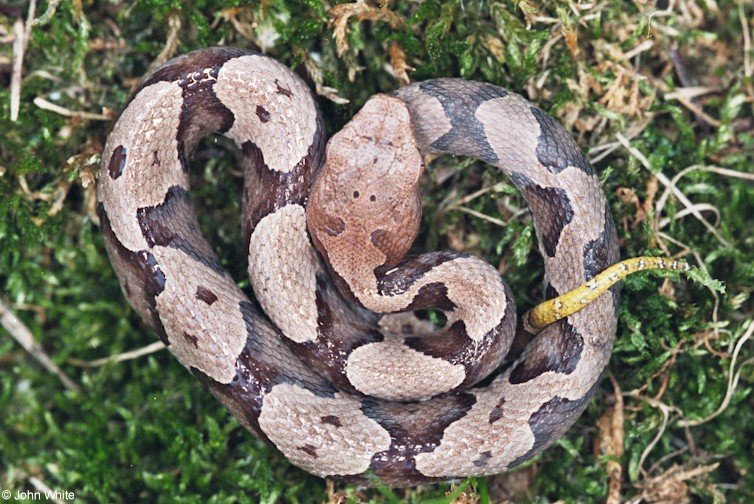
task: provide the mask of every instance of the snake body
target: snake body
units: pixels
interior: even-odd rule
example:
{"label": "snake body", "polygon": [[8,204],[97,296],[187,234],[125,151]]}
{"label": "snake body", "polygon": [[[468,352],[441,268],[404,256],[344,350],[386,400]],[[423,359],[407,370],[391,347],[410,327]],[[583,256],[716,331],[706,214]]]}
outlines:
{"label": "snake body", "polygon": [[[508,288],[492,266],[465,254],[438,252],[405,258],[417,229],[421,206],[416,190],[425,154],[442,153],[474,157],[497,167],[511,178],[530,206],[544,262],[547,298],[575,289],[619,259],[614,224],[596,174],[576,144],[551,117],[520,96],[490,84],[453,79],[436,79],[408,85],[390,95],[375,95],[326,148],[322,120],[310,90],[294,73],[273,59],[237,49],[211,48],[181,56],[163,65],[142,82],[107,138],[98,189],[99,213],[107,249],[127,300],[176,356],[247,429],[277,449],[295,465],[311,473],[338,480],[369,482],[374,476],[391,486],[502,472],[536,455],[563,434],[584,410],[609,359],[616,332],[618,289],[607,290],[582,310],[544,328],[508,368],[489,378],[509,349],[516,326],[515,307]],[[202,236],[188,197],[187,160],[199,139],[214,131],[235,141],[245,173],[242,225],[255,299],[266,315],[237,287]],[[440,330],[409,313],[429,306],[445,311],[448,322]]]}

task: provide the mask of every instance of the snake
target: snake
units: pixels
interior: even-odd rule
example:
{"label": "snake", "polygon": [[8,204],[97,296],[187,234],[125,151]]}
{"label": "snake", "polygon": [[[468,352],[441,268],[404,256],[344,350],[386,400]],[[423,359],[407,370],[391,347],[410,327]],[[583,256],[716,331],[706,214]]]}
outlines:
{"label": "snake", "polygon": [[[307,84],[286,66],[271,57],[232,47],[213,47],[188,53],[166,62],[142,80],[109,133],[102,155],[97,207],[106,249],[127,301],[179,361],[250,431],[302,470],[335,481],[402,486],[504,472],[530,459],[560,438],[579,417],[597,389],[615,342],[620,279],[636,270],[659,267],[678,269],[681,263],[660,258],[641,258],[620,262],[616,228],[597,174],[568,132],[549,115],[519,95],[492,84],[452,78],[429,79],[370,97],[356,115],[327,141],[321,110]],[[421,222],[420,182],[430,155],[470,156],[501,170],[519,190],[530,209],[544,266],[545,302],[518,319],[512,292],[496,269],[476,256],[448,250],[409,256]],[[195,146],[208,134],[223,134],[237,147],[237,162],[244,172],[241,227],[254,296],[248,297],[225,269],[200,230],[189,192],[188,166]],[[508,357],[517,331],[531,340],[517,357]],[[441,323],[416,315],[422,310],[440,313]]]}

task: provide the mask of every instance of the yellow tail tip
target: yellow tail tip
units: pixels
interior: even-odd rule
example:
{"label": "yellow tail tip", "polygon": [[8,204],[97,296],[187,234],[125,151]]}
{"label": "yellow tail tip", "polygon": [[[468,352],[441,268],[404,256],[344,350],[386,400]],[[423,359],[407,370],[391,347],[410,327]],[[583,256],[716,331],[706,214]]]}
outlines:
{"label": "yellow tail tip", "polygon": [[527,312],[523,317],[524,328],[529,332],[536,334],[548,325],[567,317],[583,309],[618,282],[627,276],[643,270],[667,270],[688,271],[692,268],[686,261],[682,260],[644,256],[624,260],[609,267],[592,278],[574,289],[559,296],[539,304]]}

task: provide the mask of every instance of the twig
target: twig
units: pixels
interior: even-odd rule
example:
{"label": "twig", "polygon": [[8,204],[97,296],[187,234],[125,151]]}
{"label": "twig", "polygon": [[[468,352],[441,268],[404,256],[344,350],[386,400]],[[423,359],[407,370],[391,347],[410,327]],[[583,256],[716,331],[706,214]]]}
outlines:
{"label": "twig", "polygon": [[24,29],[22,19],[17,19],[13,27],[14,34],[13,53],[13,60],[11,82],[11,88],[10,117],[12,122],[17,121],[19,112],[20,104],[21,84],[23,60],[23,37]]}
{"label": "twig", "polygon": [[[723,168],[717,166],[703,165],[692,165],[682,170],[670,180],[670,185],[667,185],[665,190],[658,200],[656,206],[656,221],[662,213],[665,205],[671,193],[676,194],[673,190],[677,185],[680,179],[695,171],[709,172],[728,177],[737,178],[754,182],[754,174]],[[690,208],[683,211],[686,215],[693,212]],[[718,209],[714,209],[719,222],[719,218],[720,213]],[[663,221],[659,221],[658,229],[661,229]]]}
{"label": "twig", "polygon": [[24,24],[19,18],[14,24],[13,64],[11,80],[11,90],[10,117],[12,122],[17,122],[20,107],[23,61],[24,55],[30,39],[32,25],[34,18],[36,6],[36,0],[30,0],[26,23]]}
{"label": "twig", "polygon": [[744,1],[738,1],[738,11],[744,42],[743,48],[744,62],[744,72],[746,77],[750,77],[754,76],[754,65],[752,65],[751,56],[752,47],[751,44],[751,38],[747,19],[744,10]]}
{"label": "twig", "polygon": [[600,432],[599,444],[601,453],[606,456],[605,467],[608,478],[609,489],[605,504],[619,504],[621,500],[620,495],[622,480],[623,468],[618,460],[623,455],[625,438],[624,425],[624,403],[621,388],[613,375],[609,372],[609,377],[614,388],[615,405],[607,411],[597,422],[597,426]]}
{"label": "twig", "polygon": [[463,212],[478,218],[485,220],[501,227],[505,227],[507,226],[506,222],[488,215],[463,206],[460,206],[455,208],[456,209]]}
{"label": "twig", "polygon": [[724,412],[728,406],[738,383],[742,369],[748,365],[754,363],[754,357],[748,359],[741,364],[734,374],[734,370],[738,357],[738,355],[744,343],[749,340],[754,332],[754,319],[749,321],[749,326],[742,337],[738,341],[733,352],[729,369],[727,390],[723,400],[717,410],[710,415],[702,419],[694,420],[682,420],[677,423],[682,427],[691,427],[703,424],[715,418]]}
{"label": "twig", "polygon": [[652,398],[644,397],[639,396],[635,391],[623,394],[626,396],[633,397],[646,401],[651,406],[660,410],[663,416],[662,422],[658,431],[654,437],[642,452],[638,463],[638,467],[643,473],[647,472],[642,468],[647,457],[660,440],[666,429],[669,419],[671,409],[675,409],[659,401]]}
{"label": "twig", "polygon": [[694,113],[698,120],[708,124],[717,128],[723,124],[718,120],[707,114],[701,107],[697,105],[692,101],[681,95],[676,95],[675,99],[693,113]]}
{"label": "twig", "polygon": [[151,68],[155,68],[166,62],[176,51],[178,43],[178,34],[181,28],[182,24],[180,17],[177,13],[173,13],[168,18],[168,22],[169,30],[165,45],[162,50],[151,64]]}
{"label": "twig", "polygon": [[55,492],[37,477],[31,476],[28,479],[29,483],[39,492],[45,495],[45,500],[49,500],[48,499],[57,504],[65,504],[65,502],[55,497]]}
{"label": "twig", "polygon": [[25,324],[19,319],[15,315],[5,304],[0,301],[0,323],[17,342],[48,371],[56,375],[64,386],[69,390],[76,392],[81,392],[80,387],[66,375],[44,351],[37,341],[36,342],[31,332]]}
{"label": "twig", "polygon": [[34,104],[40,108],[68,117],[74,117],[89,120],[109,121],[111,119],[108,115],[91,113],[82,111],[72,111],[56,104],[52,103],[41,97],[36,97],[33,101]]}
{"label": "twig", "polygon": [[688,99],[693,99],[697,97],[719,92],[721,90],[715,87],[701,86],[688,86],[684,87],[677,87],[674,91],[663,94],[666,99],[677,99],[680,97]]}
{"label": "twig", "polygon": [[482,188],[472,193],[466,195],[458,199],[447,205],[447,206],[444,210],[444,212],[455,209],[472,201],[488,192],[498,190],[506,186],[506,182],[498,182],[498,183]]}
{"label": "twig", "polygon": [[730,243],[718,233],[714,226],[705,219],[697,210],[693,208],[693,204],[667,177],[663,172],[659,171],[654,173],[648,159],[637,149],[631,146],[629,142],[621,133],[617,133],[616,138],[629,152],[633,156],[648,170],[653,173],[661,183],[671,190],[674,195],[688,208],[692,210],[692,214],[701,222],[720,243],[727,247],[731,247]]}
{"label": "twig", "polygon": [[166,348],[166,346],[160,340],[151,344],[141,348],[123,353],[110,356],[90,361],[85,361],[73,358],[68,360],[72,364],[81,367],[98,367],[113,362],[120,362],[134,359],[146,355],[157,352]]}
{"label": "twig", "polygon": [[659,221],[657,228],[662,229],[668,225],[672,221],[679,220],[684,217],[692,214],[694,210],[701,212],[709,211],[715,214],[716,219],[714,225],[719,225],[721,218],[720,210],[715,206],[708,203],[699,203],[690,208],[686,208],[674,215],[672,219],[667,217]]}
{"label": "twig", "polygon": [[38,18],[33,20],[33,26],[42,26],[46,24],[55,14],[62,0],[50,0],[46,9],[44,13]]}
{"label": "twig", "polygon": [[[617,141],[613,141],[600,145],[591,148],[588,153],[591,156],[595,156],[589,158],[590,163],[594,164],[600,161],[609,155],[614,151],[621,147],[621,143]],[[651,118],[647,118],[641,122],[636,126],[628,131],[625,136],[630,140],[631,140],[640,134],[651,122]]]}

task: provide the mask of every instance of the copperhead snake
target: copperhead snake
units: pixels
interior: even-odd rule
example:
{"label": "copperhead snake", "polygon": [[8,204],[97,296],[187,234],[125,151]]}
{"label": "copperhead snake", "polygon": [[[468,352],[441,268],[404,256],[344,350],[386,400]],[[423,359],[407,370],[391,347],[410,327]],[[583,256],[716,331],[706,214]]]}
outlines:
{"label": "copperhead snake", "polygon": [[[109,134],[102,157],[98,189],[98,209],[107,250],[127,300],[185,367],[251,432],[279,450],[292,463],[314,475],[369,484],[375,477],[391,487],[506,471],[539,453],[565,432],[585,409],[609,360],[616,333],[618,290],[612,283],[634,269],[657,266],[648,259],[622,263],[598,275],[620,259],[614,223],[596,174],[577,145],[556,121],[522,97],[491,84],[444,78],[410,84],[391,94],[375,95],[326,146],[322,118],[310,90],[291,70],[268,57],[233,48],[209,48],[172,59],[144,79]],[[518,188],[530,206],[545,266],[546,304],[543,323],[527,313],[524,327],[545,326],[511,365],[499,372],[516,330],[516,311],[510,290],[494,268],[475,256],[444,251],[405,258],[419,227],[421,203],[417,189],[426,153],[470,156],[500,168]],[[235,142],[245,172],[242,226],[255,300],[251,301],[225,271],[201,233],[188,196],[187,161],[198,141],[209,133],[221,133]],[[411,314],[422,308],[442,309],[448,320],[441,329]],[[560,296],[575,289],[588,297]],[[572,314],[566,305],[575,303],[581,310]]]}

